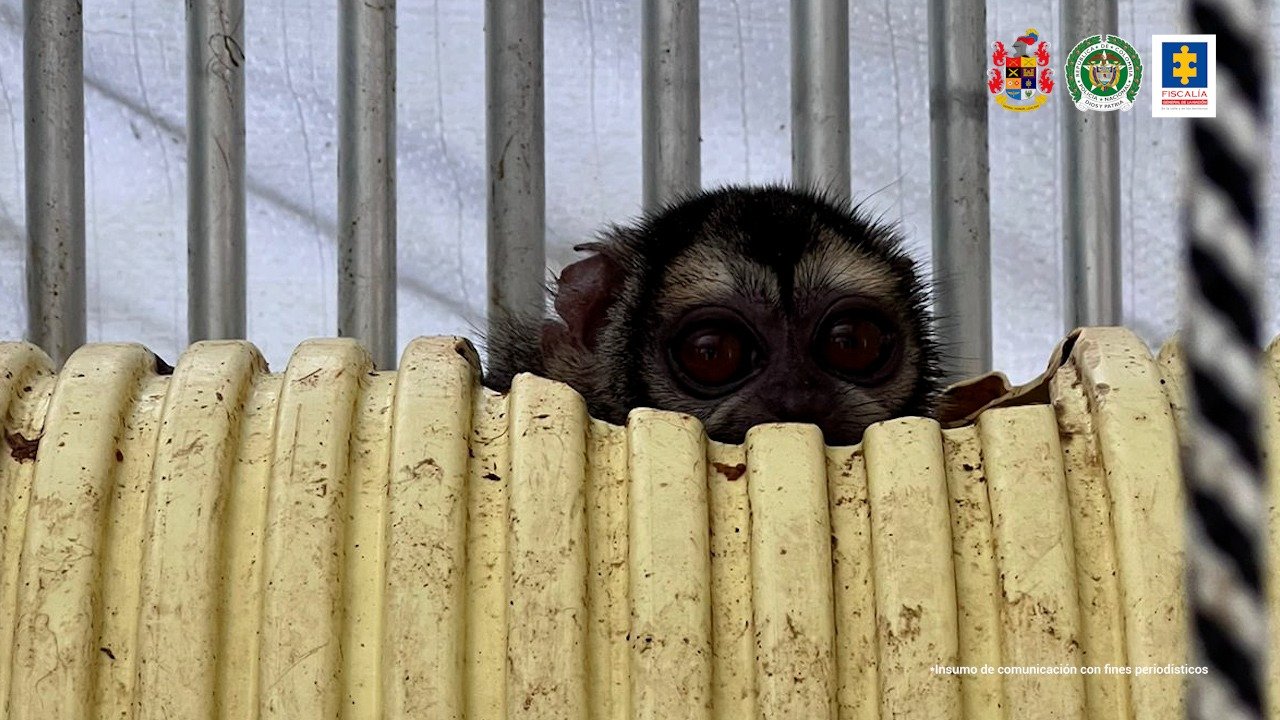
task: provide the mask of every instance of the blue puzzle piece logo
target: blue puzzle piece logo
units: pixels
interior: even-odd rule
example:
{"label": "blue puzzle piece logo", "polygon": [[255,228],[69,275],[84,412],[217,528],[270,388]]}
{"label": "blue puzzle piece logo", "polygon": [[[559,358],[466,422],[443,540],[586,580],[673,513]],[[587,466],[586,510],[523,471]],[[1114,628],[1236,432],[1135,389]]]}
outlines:
{"label": "blue puzzle piece logo", "polygon": [[1207,60],[1208,44],[1204,42],[1162,41],[1160,51],[1162,55],[1162,69],[1161,88],[1207,88],[1208,84]]}

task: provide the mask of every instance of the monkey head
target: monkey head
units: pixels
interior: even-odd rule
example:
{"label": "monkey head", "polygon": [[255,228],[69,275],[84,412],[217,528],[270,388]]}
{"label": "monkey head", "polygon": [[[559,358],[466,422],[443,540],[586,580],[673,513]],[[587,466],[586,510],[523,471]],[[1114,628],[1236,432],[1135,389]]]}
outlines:
{"label": "monkey head", "polygon": [[577,246],[590,255],[566,267],[557,281],[554,304],[558,317],[530,323],[501,321],[490,338],[491,378],[502,388],[516,372],[531,371],[569,384],[583,394],[594,417],[621,424],[632,407],[649,407],[686,413],[701,419],[711,439],[740,443],[751,426],[769,422],[803,422],[820,426],[829,445],[856,443],[869,424],[896,416],[930,414],[939,381],[925,284],[891,228],[873,222],[857,211],[816,194],[777,187],[730,187],[694,195],[652,213],[633,225],[611,227],[598,241]]}

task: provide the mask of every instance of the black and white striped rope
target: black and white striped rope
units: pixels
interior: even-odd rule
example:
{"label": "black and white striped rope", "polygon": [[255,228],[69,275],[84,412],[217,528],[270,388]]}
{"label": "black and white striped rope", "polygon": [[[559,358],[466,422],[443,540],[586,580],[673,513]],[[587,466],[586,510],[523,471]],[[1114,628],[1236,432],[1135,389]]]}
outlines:
{"label": "black and white striped rope", "polygon": [[1269,144],[1265,115],[1266,99],[1267,25],[1262,0],[1190,0],[1190,32],[1217,36],[1217,117],[1192,120],[1191,182],[1185,208],[1189,279],[1185,336],[1189,379],[1191,429],[1184,460],[1191,511],[1188,526],[1188,589],[1197,664],[1209,667],[1208,674],[1189,676],[1188,717],[1198,720],[1261,720],[1264,716],[1267,643],[1264,555],[1267,507],[1261,451],[1260,334],[1263,190]]}

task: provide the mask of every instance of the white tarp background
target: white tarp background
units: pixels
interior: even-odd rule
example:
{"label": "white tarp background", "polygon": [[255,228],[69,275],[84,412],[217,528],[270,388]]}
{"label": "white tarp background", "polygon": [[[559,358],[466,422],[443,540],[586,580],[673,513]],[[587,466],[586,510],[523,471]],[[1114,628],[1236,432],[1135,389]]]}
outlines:
{"label": "white tarp background", "polygon": [[[84,3],[85,27],[88,331],[90,340],[141,341],[172,361],[186,344],[184,2],[149,0],[97,0]],[[338,4],[332,0],[256,0],[247,4],[249,336],[279,369],[299,340],[336,333],[336,62]],[[483,4],[480,0],[398,0],[399,338],[450,333],[472,336],[483,325],[485,248]],[[632,217],[640,206],[640,5],[635,0],[546,0],[547,224],[551,270],[567,263],[571,247],[604,223]],[[1052,109],[1026,115],[990,108],[995,365],[1020,381],[1039,373],[1062,332],[1060,144],[1057,112],[1071,112],[1060,71]],[[930,242],[926,2],[851,1],[854,193],[887,218],[900,222],[918,256],[927,262]],[[789,3],[784,0],[704,0],[701,16],[703,183],[785,181],[789,174]],[[1178,322],[1178,200],[1184,121],[1150,118],[1148,86],[1133,111],[1121,116],[1125,322],[1154,344],[1166,337]],[[19,338],[25,331],[21,1],[0,0],[0,338]],[[1074,40],[1057,36],[1058,2],[991,0],[988,39],[1010,40],[1033,25],[1049,40],[1056,70]],[[1176,0],[1120,0],[1120,33],[1149,59],[1151,34],[1181,31]],[[1268,338],[1280,328],[1280,254],[1272,251],[1268,263]],[[1271,198],[1280,197],[1280,173],[1273,161]],[[1271,202],[1272,228],[1280,203]]]}

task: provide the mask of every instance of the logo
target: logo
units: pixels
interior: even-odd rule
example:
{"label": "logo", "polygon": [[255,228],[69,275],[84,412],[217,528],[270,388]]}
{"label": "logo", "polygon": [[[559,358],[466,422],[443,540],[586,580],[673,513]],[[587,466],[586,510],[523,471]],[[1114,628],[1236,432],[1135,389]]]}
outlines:
{"label": "logo", "polygon": [[[995,97],[997,104],[1008,110],[1021,112],[1035,110],[1044,105],[1054,86],[1052,71],[1049,67],[1049,42],[1040,40],[1037,29],[1031,28],[1014,40],[1012,54],[1008,53],[1002,41],[993,42],[992,60],[994,67],[989,70],[988,89]],[[1031,55],[1031,48],[1035,48],[1035,53]]]}
{"label": "logo", "polygon": [[1152,94],[1152,116],[1157,117],[1216,117],[1216,35],[1154,35],[1152,39],[1154,75],[1160,82]]}
{"label": "logo", "polygon": [[1067,56],[1065,70],[1069,95],[1077,109],[1103,111],[1130,110],[1140,89],[1143,68],[1139,54],[1128,42],[1114,35],[1093,35],[1079,42]]}

